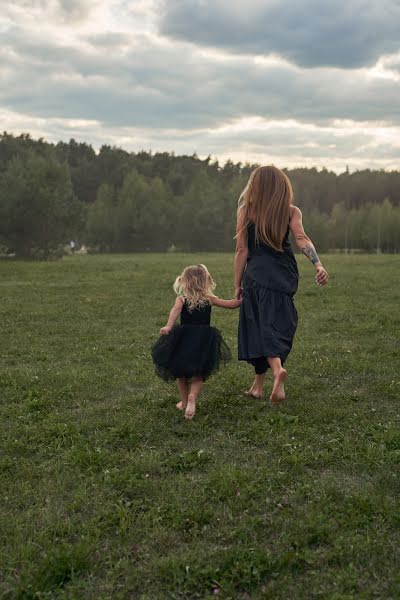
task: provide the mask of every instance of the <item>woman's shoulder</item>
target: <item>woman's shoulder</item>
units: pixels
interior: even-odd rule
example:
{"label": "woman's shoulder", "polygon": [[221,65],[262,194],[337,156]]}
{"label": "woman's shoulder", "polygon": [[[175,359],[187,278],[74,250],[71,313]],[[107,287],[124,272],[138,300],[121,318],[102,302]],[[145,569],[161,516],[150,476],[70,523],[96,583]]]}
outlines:
{"label": "woman's shoulder", "polygon": [[237,210],[237,222],[238,226],[243,227],[245,223],[246,217],[246,213],[244,205],[239,205],[238,209]]}
{"label": "woman's shoulder", "polygon": [[297,206],[291,205],[290,210],[290,220],[295,216],[299,217],[300,215],[300,218],[302,214],[300,209]]}

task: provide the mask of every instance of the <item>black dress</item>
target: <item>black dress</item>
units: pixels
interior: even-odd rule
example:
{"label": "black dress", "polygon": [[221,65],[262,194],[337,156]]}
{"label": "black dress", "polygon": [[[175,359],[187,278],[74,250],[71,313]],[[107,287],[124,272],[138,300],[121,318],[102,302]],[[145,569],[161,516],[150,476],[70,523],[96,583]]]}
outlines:
{"label": "black dress", "polygon": [[247,228],[248,250],[248,258],[243,280],[243,301],[240,308],[238,344],[238,358],[255,364],[254,360],[263,357],[280,357],[283,364],[290,352],[298,321],[297,312],[293,301],[293,297],[297,290],[299,277],[296,260],[289,241],[289,225],[283,243],[283,252],[279,252],[260,241],[256,242],[255,227],[252,222]]}
{"label": "black dress", "polygon": [[152,355],[156,374],[166,381],[181,378],[201,377],[205,380],[218,369],[221,362],[228,362],[231,358],[231,353],[220,332],[217,328],[210,326],[211,312],[211,307],[210,303],[189,310],[186,299],[181,312],[180,325],[174,327],[168,335],[161,336],[152,348]]}

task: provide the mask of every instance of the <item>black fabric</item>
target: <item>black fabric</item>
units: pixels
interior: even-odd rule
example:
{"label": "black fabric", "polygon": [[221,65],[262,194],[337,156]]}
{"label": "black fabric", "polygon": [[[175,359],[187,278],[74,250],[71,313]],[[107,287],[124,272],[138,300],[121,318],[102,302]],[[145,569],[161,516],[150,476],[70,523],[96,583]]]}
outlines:
{"label": "black fabric", "polygon": [[185,301],[182,308],[180,319],[180,325],[210,325],[211,317],[211,304],[208,302],[202,306],[196,307],[190,310],[186,301]]}
{"label": "black fabric", "polygon": [[259,358],[250,359],[248,362],[253,365],[256,374],[262,374],[266,372],[269,366],[266,357],[257,357]]}
{"label": "black fabric", "polygon": [[238,354],[239,360],[244,360],[253,364],[254,359],[269,357],[280,357],[283,364],[290,352],[297,326],[298,317],[293,298],[298,286],[298,272],[296,260],[290,245],[288,228],[283,243],[283,252],[278,252],[271,247],[261,242],[256,241],[254,224],[249,224],[247,231],[248,247],[249,253],[243,280],[243,301],[240,308],[238,344]]}
{"label": "black fabric", "polygon": [[152,348],[152,355],[156,374],[166,381],[182,378],[200,377],[205,380],[219,368],[221,362],[227,363],[231,358],[231,353],[220,332],[217,328],[210,326],[211,310],[211,305],[209,304],[189,310],[186,300],[181,313],[181,324],[173,328],[170,334],[160,337]]}

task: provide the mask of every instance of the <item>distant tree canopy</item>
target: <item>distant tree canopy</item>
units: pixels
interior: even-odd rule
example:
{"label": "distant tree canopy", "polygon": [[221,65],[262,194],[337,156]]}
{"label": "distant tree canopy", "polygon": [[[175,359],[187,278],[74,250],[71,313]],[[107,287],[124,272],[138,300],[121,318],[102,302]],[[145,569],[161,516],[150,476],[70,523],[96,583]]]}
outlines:
{"label": "distant tree canopy", "polygon": [[53,157],[45,158],[30,151],[24,156],[15,156],[9,162],[7,168],[0,174],[0,234],[19,256],[41,256],[46,259],[62,240],[78,231],[83,225],[83,204],[74,196],[68,165],[57,161]]}
{"label": "distant tree canopy", "polygon": [[[22,256],[49,256],[56,248],[72,239],[87,243],[96,250],[105,252],[164,251],[172,247],[183,251],[232,250],[238,197],[245,186],[249,175],[256,165],[228,162],[223,166],[209,158],[202,160],[195,156],[176,156],[172,153],[130,152],[104,144],[97,153],[90,145],[72,140],[51,145],[42,139],[34,140],[27,134],[15,136],[4,132],[0,137],[0,244]],[[336,249],[394,252],[400,251],[400,171],[389,172],[365,170],[337,175],[325,169],[301,168],[286,171],[292,181],[296,203],[302,210],[306,230],[320,251]]]}

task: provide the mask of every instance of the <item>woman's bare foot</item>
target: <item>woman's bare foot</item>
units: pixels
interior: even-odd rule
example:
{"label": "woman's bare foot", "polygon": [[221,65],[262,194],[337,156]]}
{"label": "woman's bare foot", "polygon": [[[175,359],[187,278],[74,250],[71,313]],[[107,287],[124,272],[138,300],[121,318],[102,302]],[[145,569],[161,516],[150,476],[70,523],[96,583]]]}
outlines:
{"label": "woman's bare foot", "polygon": [[286,371],[283,367],[279,372],[274,375],[274,383],[272,392],[270,398],[272,404],[276,406],[283,402],[285,399],[285,394],[284,385],[286,378]]}
{"label": "woman's bare foot", "polygon": [[187,405],[185,411],[185,419],[188,420],[192,420],[195,414],[196,408],[196,396],[193,392],[188,395],[188,400]]}
{"label": "woman's bare foot", "polygon": [[256,398],[262,398],[263,394],[263,389],[266,373],[264,372],[265,373],[255,375],[255,378],[251,387],[248,391],[245,392],[246,395]]}
{"label": "woman's bare foot", "polygon": [[183,408],[183,401],[179,401],[176,405],[176,408],[179,410],[183,410],[184,406]]}
{"label": "woman's bare foot", "polygon": [[245,395],[250,396],[254,398],[258,398],[258,399],[262,397],[263,390],[256,387],[254,382],[252,386],[248,391],[245,391],[244,393]]}

